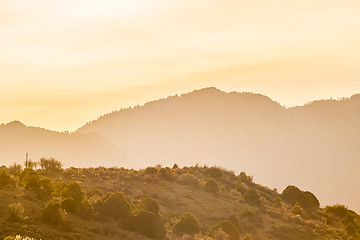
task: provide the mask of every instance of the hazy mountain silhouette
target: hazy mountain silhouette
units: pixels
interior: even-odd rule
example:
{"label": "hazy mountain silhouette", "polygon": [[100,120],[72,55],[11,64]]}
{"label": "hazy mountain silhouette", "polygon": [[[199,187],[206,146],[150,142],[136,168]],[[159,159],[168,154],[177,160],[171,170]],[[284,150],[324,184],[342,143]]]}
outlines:
{"label": "hazy mountain silhouette", "polygon": [[121,152],[115,145],[103,137],[95,133],[74,133],[72,134],[56,132],[34,127],[28,127],[18,121],[14,121],[7,124],[0,125],[0,160],[1,164],[9,165],[15,162],[23,164],[25,158],[25,154],[29,153],[31,159],[37,161],[42,157],[55,157],[61,160],[66,166],[96,166],[100,165],[114,166],[122,159]]}
{"label": "hazy mountain silhouette", "polygon": [[139,161],[143,167],[157,164],[170,165],[177,163],[181,165],[204,164],[221,166],[239,171],[245,171],[256,176],[257,181],[275,187],[284,188],[286,184],[292,184],[311,190],[324,200],[324,204],[339,202],[360,210],[360,196],[357,192],[360,184],[357,180],[360,167],[360,139],[358,135],[360,128],[360,95],[354,95],[349,99],[316,101],[303,106],[286,109],[279,104],[260,94],[231,92],[226,93],[214,88],[207,88],[185,94],[147,103],[143,106],[121,110],[103,116],[79,129],[77,133],[85,134],[96,133],[103,136],[122,149],[126,156],[117,164],[120,166],[139,167]]}

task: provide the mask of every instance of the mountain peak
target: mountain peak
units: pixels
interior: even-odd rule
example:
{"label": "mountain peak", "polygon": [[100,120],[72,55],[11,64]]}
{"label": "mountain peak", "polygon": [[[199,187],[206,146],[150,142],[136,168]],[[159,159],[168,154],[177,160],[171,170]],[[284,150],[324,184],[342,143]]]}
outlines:
{"label": "mountain peak", "polygon": [[12,127],[16,128],[25,127],[27,126],[18,120],[13,120],[15,121],[12,121],[6,124],[7,127]]}

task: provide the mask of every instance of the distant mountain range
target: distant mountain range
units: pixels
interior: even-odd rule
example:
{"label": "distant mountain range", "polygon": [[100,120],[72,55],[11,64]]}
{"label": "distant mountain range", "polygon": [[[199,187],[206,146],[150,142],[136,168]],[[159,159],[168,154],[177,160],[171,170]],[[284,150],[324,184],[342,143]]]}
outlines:
{"label": "distant mountain range", "polygon": [[360,199],[358,175],[360,168],[360,94],[341,100],[323,100],[292,108],[286,108],[267,97],[259,94],[231,92],[227,93],[214,88],[206,88],[178,96],[174,96],[147,103],[145,105],[113,112],[87,124],[71,134],[53,132],[38,128],[26,127],[17,121],[0,127],[0,143],[2,147],[0,154],[8,156],[7,161],[11,161],[21,153],[29,152],[34,159],[44,156],[53,156],[61,160],[68,166],[84,166],[111,165],[139,168],[159,164],[171,167],[175,162],[179,165],[192,165],[197,164],[216,165],[238,171],[243,171],[256,176],[255,181],[282,189],[289,183],[311,191],[324,200],[323,204],[344,203],[360,212]]}

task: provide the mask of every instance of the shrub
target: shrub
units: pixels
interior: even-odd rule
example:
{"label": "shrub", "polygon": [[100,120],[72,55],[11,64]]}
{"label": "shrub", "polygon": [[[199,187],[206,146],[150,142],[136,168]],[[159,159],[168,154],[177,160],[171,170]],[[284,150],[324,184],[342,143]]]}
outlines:
{"label": "shrub", "polygon": [[252,240],[252,239],[251,235],[247,233],[244,237],[241,238],[241,240]]}
{"label": "shrub", "polygon": [[177,164],[175,163],[172,168],[173,169],[178,169],[179,168]]}
{"label": "shrub", "polygon": [[19,176],[22,171],[22,166],[19,164],[13,163],[8,169],[9,174],[11,174],[15,176]]}
{"label": "shrub", "polygon": [[165,179],[169,181],[174,181],[177,179],[177,175],[174,172],[174,171],[167,167],[168,168],[164,168],[160,169],[159,174],[160,177]]}
{"label": "shrub", "polygon": [[140,208],[147,211],[154,213],[155,215],[159,215],[159,205],[158,201],[152,198],[146,197],[142,199],[140,203]]}
{"label": "shrub", "polygon": [[92,188],[86,192],[86,196],[89,198],[90,198],[95,195],[99,195],[97,196],[102,197],[104,194],[102,190],[98,188]]}
{"label": "shrub", "polygon": [[214,237],[214,233],[218,230],[221,229],[229,236],[229,240],[239,240],[240,236],[238,229],[235,227],[233,223],[228,220],[224,220],[219,222],[215,225],[209,230],[209,235],[210,237]]}
{"label": "shrub", "polygon": [[245,172],[242,172],[239,174],[239,178],[243,183],[250,184],[253,182],[253,177],[251,176],[247,176]]}
{"label": "shrub", "polygon": [[347,215],[348,215],[349,211],[348,208],[343,205],[335,204],[337,205],[331,206],[326,206],[325,208],[325,212],[328,213],[329,213],[337,217],[342,219],[343,218]]}
{"label": "shrub", "polygon": [[63,195],[63,193],[65,190],[68,184],[64,182],[59,182],[55,184],[54,187],[54,195],[59,197]]}
{"label": "shrub", "polygon": [[148,167],[145,169],[145,173],[148,174],[152,174],[150,175],[157,174],[158,170],[157,168],[153,167]]}
{"label": "shrub", "polygon": [[42,214],[42,219],[45,223],[54,224],[62,224],[64,220],[65,216],[63,210],[62,212],[60,203],[56,202],[55,202],[51,200],[45,207]]}
{"label": "shrub", "polygon": [[131,208],[131,203],[129,199],[122,193],[121,192],[117,192],[115,193],[111,192],[106,195],[103,201],[103,203],[101,207],[100,206],[100,211],[103,216],[107,216],[111,217],[115,219],[125,219],[130,216]]}
{"label": "shrub", "polygon": [[179,177],[178,182],[181,184],[190,186],[199,187],[200,183],[200,179],[195,176],[189,173],[184,173],[186,174],[183,174]]}
{"label": "shrub", "polygon": [[19,222],[23,220],[24,208],[21,203],[14,203],[9,205],[9,211],[10,215],[8,219],[10,221],[15,222]]}
{"label": "shrub", "polygon": [[36,190],[40,188],[40,178],[37,172],[29,168],[27,168],[19,175],[19,179],[23,187],[28,190]]}
{"label": "shrub", "polygon": [[0,167],[0,187],[7,186],[5,185],[13,184],[14,186],[14,183],[12,179],[8,173],[8,171],[6,167],[5,166],[1,166],[3,167]]}
{"label": "shrub", "polygon": [[187,234],[193,235],[199,233],[200,231],[200,225],[198,221],[195,216],[191,213],[188,212],[186,213],[180,217],[179,221],[175,224],[173,228],[173,232],[178,235],[182,235]]}
{"label": "shrub", "polygon": [[273,206],[276,208],[280,208],[282,205],[282,201],[280,197],[276,197],[273,201]]}
{"label": "shrub", "polygon": [[61,169],[63,165],[60,161],[55,159],[56,158],[51,158],[45,159],[47,158],[41,158],[39,162],[39,164],[43,170],[52,171],[61,171]]}
{"label": "shrub", "polygon": [[297,215],[303,216],[303,209],[297,204],[296,203],[290,211],[292,214]]}
{"label": "shrub", "polygon": [[62,196],[66,198],[67,197],[72,197],[75,201],[79,203],[85,198],[85,194],[81,189],[78,183],[74,182],[73,182],[69,184],[62,190]]}
{"label": "shrub", "polygon": [[246,208],[242,211],[241,216],[243,217],[250,218],[254,218],[255,216],[254,210],[253,212],[251,209]]}
{"label": "shrub", "polygon": [[212,178],[216,179],[222,177],[222,172],[219,168],[215,167],[211,167],[206,170],[206,174]]}
{"label": "shrub", "polygon": [[53,181],[48,178],[43,178],[39,180],[39,189],[37,191],[37,195],[41,198],[46,198],[51,197],[54,192],[54,187],[52,182]]}
{"label": "shrub", "polygon": [[94,208],[93,207],[87,199],[83,199],[78,208],[78,212],[79,216],[85,219],[88,219],[92,217],[93,216],[93,212]]}
{"label": "shrub", "polygon": [[320,204],[318,200],[315,196],[315,195],[308,191],[303,192],[298,188],[294,186],[290,185],[289,186],[285,188],[281,195],[281,198],[286,202],[292,205],[293,205],[297,203],[303,208],[306,210],[310,211],[319,208]]}
{"label": "shrub", "polygon": [[228,234],[227,234],[220,228],[219,228],[214,232],[213,237],[213,239],[216,240],[228,240],[229,238]]}
{"label": "shrub", "polygon": [[163,238],[165,234],[165,230],[164,225],[160,217],[160,216],[154,214],[154,213],[144,210],[143,210],[136,214],[135,216],[131,217],[127,224],[127,228],[132,231],[134,231],[148,237],[156,239],[161,239]]}
{"label": "shrub", "polygon": [[171,210],[168,211],[161,215],[161,217],[165,223],[167,223],[171,226],[169,227],[173,227],[179,218],[179,216],[175,211]]}
{"label": "shrub", "polygon": [[205,189],[209,192],[215,193],[219,192],[219,187],[215,180],[215,179],[212,178],[208,180],[205,184]]}
{"label": "shrub", "polygon": [[246,203],[247,203],[251,205],[259,206],[260,205],[260,201],[258,193],[254,190],[251,190],[247,191],[245,195],[243,197]]}
{"label": "shrub", "polygon": [[236,184],[235,185],[235,189],[236,191],[242,193],[240,194],[245,194],[246,192],[246,188],[241,180],[238,180]]}
{"label": "shrub", "polygon": [[71,197],[69,197],[64,199],[59,203],[61,204],[61,208],[67,211],[68,212],[74,213],[78,210],[77,209],[75,200]]}

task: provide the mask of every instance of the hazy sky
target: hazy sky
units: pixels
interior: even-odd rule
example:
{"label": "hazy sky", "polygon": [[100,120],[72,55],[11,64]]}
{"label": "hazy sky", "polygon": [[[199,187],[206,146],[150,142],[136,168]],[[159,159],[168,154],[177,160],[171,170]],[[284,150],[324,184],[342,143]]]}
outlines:
{"label": "hazy sky", "polygon": [[73,130],[85,123],[107,112],[132,105],[141,104],[147,101],[208,86],[214,86],[227,91],[248,91],[262,93],[287,106],[302,104],[315,99],[349,96],[360,91],[360,1],[356,0],[216,0],[104,0],[100,1],[84,0],[0,0],[0,123],[17,119],[27,124],[58,130]]}

